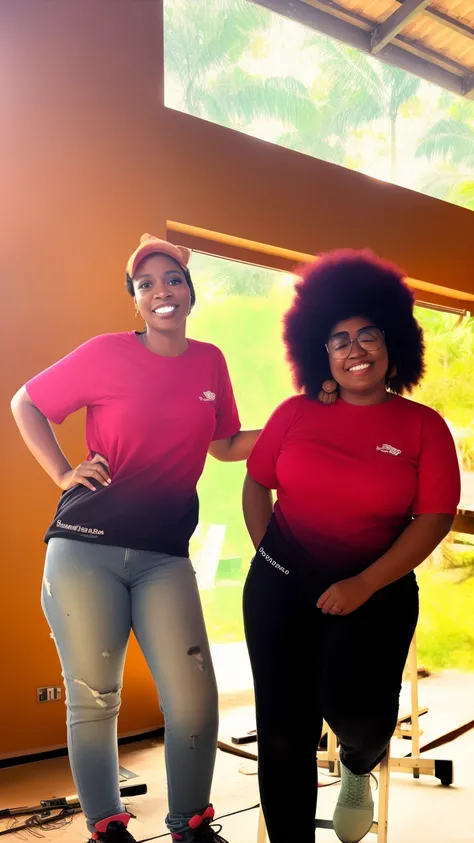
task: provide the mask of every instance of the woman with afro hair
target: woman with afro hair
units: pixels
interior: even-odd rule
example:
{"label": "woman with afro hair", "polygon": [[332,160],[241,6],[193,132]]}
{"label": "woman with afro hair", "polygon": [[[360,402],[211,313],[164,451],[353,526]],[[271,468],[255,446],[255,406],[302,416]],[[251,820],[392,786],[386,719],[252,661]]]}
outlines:
{"label": "woman with afro hair", "polygon": [[317,788],[316,754],[324,718],[339,739],[342,783],[332,823],[342,843],[358,843],[374,822],[370,774],[383,757],[396,725],[402,674],[418,616],[418,588],[414,569],[426,559],[450,530],[460,497],[460,475],[454,443],[445,421],[432,409],[401,396],[412,391],[423,375],[423,335],[413,313],[414,300],[400,270],[368,252],[345,250],[326,255],[303,270],[292,306],[284,320],[284,340],[300,393],[279,405],[262,431],[248,461],[243,500],[246,523],[256,551],[244,590],[245,631],[255,681],[261,798],[271,843],[314,843]]}

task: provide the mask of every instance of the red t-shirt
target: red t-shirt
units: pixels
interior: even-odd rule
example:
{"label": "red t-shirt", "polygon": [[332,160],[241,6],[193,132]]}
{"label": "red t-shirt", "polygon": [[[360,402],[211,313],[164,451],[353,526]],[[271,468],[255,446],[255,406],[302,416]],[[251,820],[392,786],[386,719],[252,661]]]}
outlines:
{"label": "red t-shirt", "polygon": [[426,513],[455,514],[460,496],[460,472],[453,439],[447,425],[437,412],[421,404],[396,396],[384,404],[368,406],[354,406],[340,399],[333,405],[327,406],[301,395],[290,398],[277,408],[263,430],[248,461],[248,470],[251,477],[265,487],[277,490],[275,516],[281,528],[306,549],[320,566],[335,565],[360,567],[363,562],[370,564],[390,547],[414,516]]}
{"label": "red t-shirt", "polygon": [[26,387],[31,400],[50,421],[59,424],[78,408],[87,407],[86,438],[89,458],[97,452],[108,458],[112,480],[108,488],[97,484],[97,491],[93,492],[80,485],[64,493],[46,539],[57,536],[185,556],[198,519],[197,483],[202,473],[211,441],[231,437],[239,431],[240,423],[225,359],[220,350],[211,344],[190,340],[187,351],[176,358],[158,356],[145,348],[135,332],[99,336],[87,342],[27,383]]}

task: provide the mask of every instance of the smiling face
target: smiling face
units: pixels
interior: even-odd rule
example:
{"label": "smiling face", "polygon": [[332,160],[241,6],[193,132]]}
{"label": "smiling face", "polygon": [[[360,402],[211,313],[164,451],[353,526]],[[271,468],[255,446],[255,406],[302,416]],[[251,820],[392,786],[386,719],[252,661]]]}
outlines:
{"label": "smiling face", "polygon": [[165,255],[159,254],[154,254],[143,260],[138,266],[133,279],[135,298],[140,314],[150,330],[170,333],[184,331],[186,320],[191,308],[191,296],[184,272],[177,262]]}
{"label": "smiling face", "polygon": [[331,331],[327,344],[331,374],[339,385],[341,398],[349,402],[377,403],[386,397],[386,381],[389,364],[388,355],[383,332],[366,317],[354,317],[336,324]]}

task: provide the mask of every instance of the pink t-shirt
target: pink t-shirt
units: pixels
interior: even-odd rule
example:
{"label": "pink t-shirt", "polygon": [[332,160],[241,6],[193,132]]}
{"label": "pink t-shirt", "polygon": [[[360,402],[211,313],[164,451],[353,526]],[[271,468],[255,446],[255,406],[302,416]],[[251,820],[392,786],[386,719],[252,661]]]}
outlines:
{"label": "pink t-shirt", "polygon": [[396,396],[387,403],[369,406],[354,406],[339,399],[334,405],[327,406],[302,395],[289,398],[275,410],[261,434],[248,461],[248,471],[252,478],[265,487],[277,490],[276,517],[281,529],[308,551],[317,567],[359,568],[374,561],[391,546],[414,516],[431,513],[455,515],[460,496],[460,472],[453,438],[443,418],[430,407]]}
{"label": "pink t-shirt", "polygon": [[187,556],[190,538],[198,522],[198,501],[196,489],[211,442],[235,435],[241,427],[225,358],[215,345],[191,340],[185,353],[175,358],[158,356],[146,349],[135,332],[97,336],[28,382],[26,387],[31,400],[51,422],[59,424],[70,414],[83,407],[87,408],[86,437],[89,459],[97,452],[108,458],[112,482],[107,488],[98,484],[95,493],[80,485],[62,494],[53,523],[46,534],[46,541],[53,537],[73,538],[110,545]]}

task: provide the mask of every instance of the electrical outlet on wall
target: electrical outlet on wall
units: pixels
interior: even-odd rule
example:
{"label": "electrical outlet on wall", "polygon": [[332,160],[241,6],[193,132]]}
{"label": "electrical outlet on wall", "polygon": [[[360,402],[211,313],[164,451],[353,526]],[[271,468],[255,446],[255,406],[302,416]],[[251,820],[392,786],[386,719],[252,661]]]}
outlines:
{"label": "electrical outlet on wall", "polygon": [[52,686],[48,687],[37,688],[37,702],[40,703],[55,701],[61,700],[62,696],[62,692],[60,686]]}

